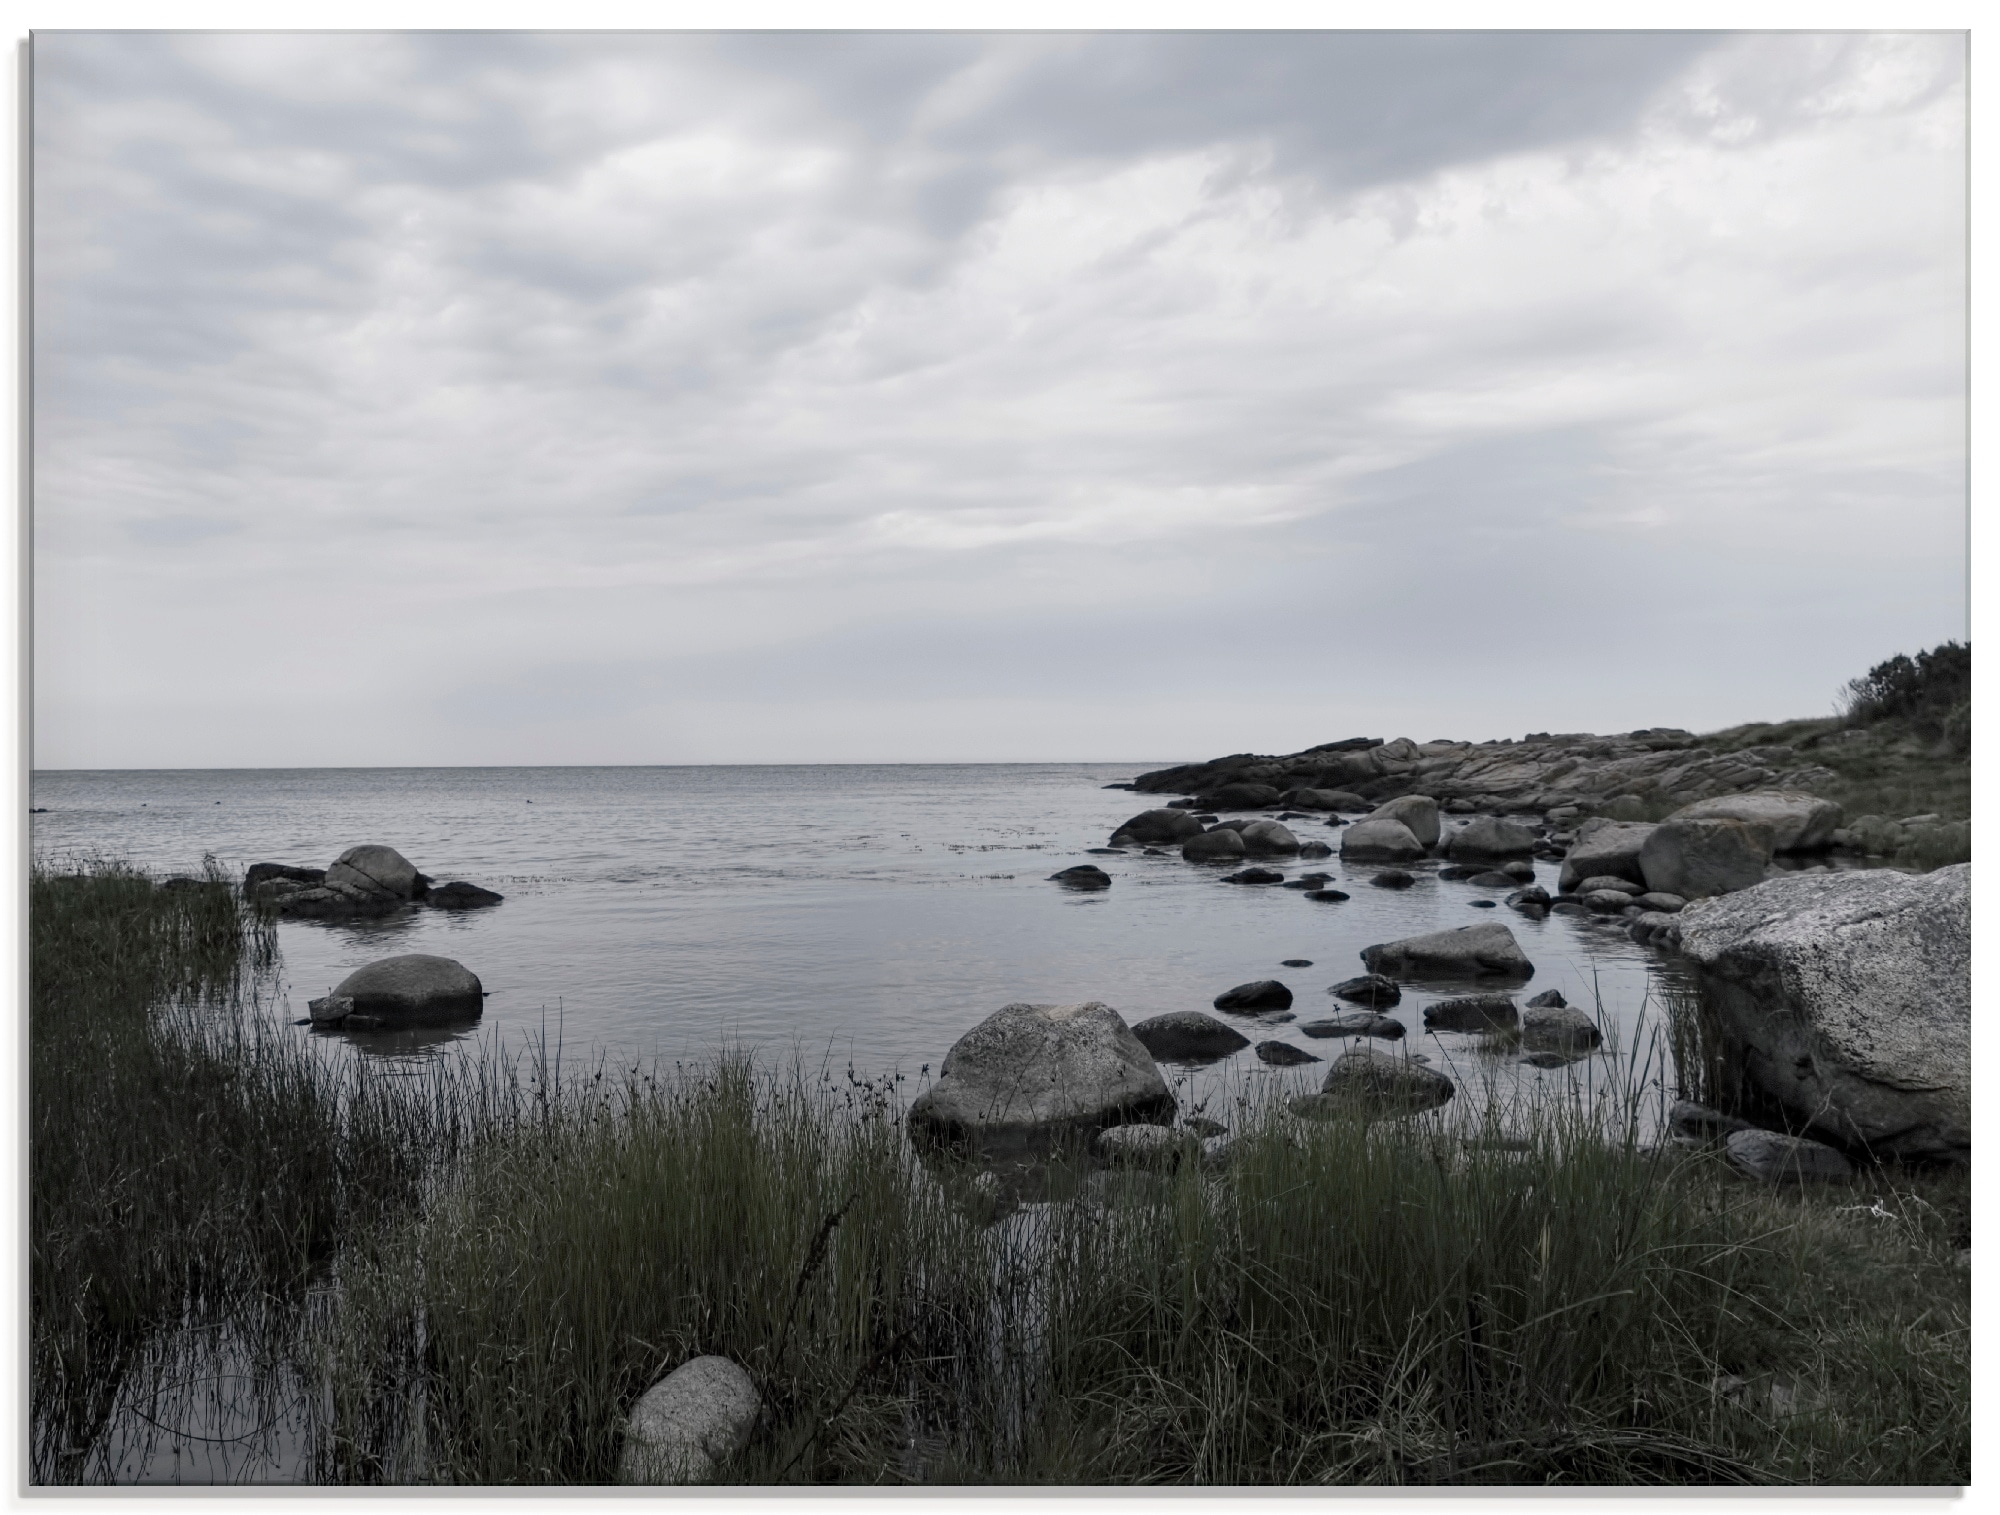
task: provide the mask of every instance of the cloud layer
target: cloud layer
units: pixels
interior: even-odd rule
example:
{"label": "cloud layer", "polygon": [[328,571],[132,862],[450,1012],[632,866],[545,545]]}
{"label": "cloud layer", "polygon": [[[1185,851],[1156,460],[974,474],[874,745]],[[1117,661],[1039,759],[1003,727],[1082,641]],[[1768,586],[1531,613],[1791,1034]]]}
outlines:
{"label": "cloud layer", "polygon": [[1964,632],[1964,49],[1958,37],[1579,34],[604,36],[40,34],[34,50],[37,762],[43,766],[1164,758],[1371,735],[1472,736],[1813,714],[1870,662]]}

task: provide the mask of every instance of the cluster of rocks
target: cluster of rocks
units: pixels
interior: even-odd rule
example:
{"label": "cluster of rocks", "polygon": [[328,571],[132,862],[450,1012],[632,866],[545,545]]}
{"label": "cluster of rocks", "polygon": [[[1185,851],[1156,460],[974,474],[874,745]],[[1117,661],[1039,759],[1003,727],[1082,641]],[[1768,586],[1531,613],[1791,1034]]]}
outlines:
{"label": "cluster of rocks", "polygon": [[[1522,740],[1481,743],[1350,738],[1281,757],[1245,753],[1143,774],[1131,782],[1135,792],[1194,794],[1205,808],[1266,806],[1284,800],[1297,808],[1364,809],[1367,803],[1408,794],[1424,794],[1465,811],[1546,812],[1572,807],[1575,813],[1621,807],[1643,810],[1756,789],[1810,789],[1835,781],[1836,774],[1793,746],[1764,746],[1731,753],[1712,752],[1687,731],[1659,728],[1613,736],[1535,734]],[[1350,803],[1318,804],[1308,796],[1328,793]]]}
{"label": "cluster of rocks", "polygon": [[415,902],[450,911],[499,904],[503,895],[463,881],[435,884],[394,849],[383,845],[368,844],[347,848],[327,869],[263,862],[250,866],[243,885],[244,896],[284,918],[351,919],[385,916]]}

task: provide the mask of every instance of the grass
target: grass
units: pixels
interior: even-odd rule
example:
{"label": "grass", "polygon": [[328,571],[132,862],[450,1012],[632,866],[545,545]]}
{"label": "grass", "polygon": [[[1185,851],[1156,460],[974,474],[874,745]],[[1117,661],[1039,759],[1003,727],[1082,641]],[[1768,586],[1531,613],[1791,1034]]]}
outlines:
{"label": "grass", "polygon": [[648,1385],[690,1355],[719,1352],[753,1374],[768,1413],[723,1480],[751,1484],[1957,1484],[1969,1480],[1969,1208],[1964,1177],[1873,1170],[1846,1187],[1781,1193],[1736,1181],[1713,1155],[1644,1147],[1629,1098],[1520,1111],[1525,1151],[1467,1145],[1486,1131],[1465,1100],[1417,1121],[1304,1123],[1273,1106],[1243,1109],[1229,1171],[1093,1172],[1072,1154],[1015,1208],[974,1171],[910,1146],[899,1085],[728,1056],[701,1066],[570,1069],[488,1055],[395,1081],[319,1059],[256,1013],[271,936],[221,879],[170,891],[117,867],[33,878],[33,1463],[38,1483],[112,1477],[107,1441],[185,1361],[166,1346],[212,1326],[310,1449],[309,1475],[326,1484],[588,1485],[615,1479],[623,1416]]}

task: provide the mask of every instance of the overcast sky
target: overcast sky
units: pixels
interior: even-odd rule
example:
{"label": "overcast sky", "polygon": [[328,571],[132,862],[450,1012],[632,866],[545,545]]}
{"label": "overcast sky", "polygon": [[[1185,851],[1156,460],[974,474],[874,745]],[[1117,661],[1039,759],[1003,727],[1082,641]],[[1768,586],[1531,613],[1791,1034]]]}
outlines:
{"label": "overcast sky", "polygon": [[40,35],[34,44],[35,754],[39,767],[1152,759],[1291,749],[1351,735],[1480,737],[1824,714],[1845,678],[1965,632],[1965,46],[1958,35],[1449,34],[963,35]]}

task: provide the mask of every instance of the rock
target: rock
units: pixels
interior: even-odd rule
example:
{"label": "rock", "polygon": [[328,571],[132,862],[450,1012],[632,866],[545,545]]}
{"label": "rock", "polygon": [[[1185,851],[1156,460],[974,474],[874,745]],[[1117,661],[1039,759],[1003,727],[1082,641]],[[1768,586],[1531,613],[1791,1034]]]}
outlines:
{"label": "rock", "polygon": [[1161,849],[1156,847],[1148,846],[1143,849],[1141,856],[1164,856],[1168,855]]}
{"label": "rock", "polygon": [[1253,822],[1249,819],[1241,818],[1234,818],[1226,820],[1216,821],[1207,828],[1212,831],[1228,831],[1236,833],[1240,838],[1245,828]]}
{"label": "rock", "polygon": [[1594,818],[1581,824],[1560,869],[1559,886],[1564,891],[1572,890],[1585,879],[1602,876],[1613,876],[1644,883],[1638,855],[1655,828],[1649,824],[1622,823]]}
{"label": "rock", "polygon": [[1309,810],[1332,811],[1359,811],[1368,809],[1367,802],[1357,795],[1343,791],[1326,789],[1300,788],[1281,796],[1281,802]]}
{"label": "rock", "polygon": [[1790,1113],[1802,1128],[1835,1142],[1898,1158],[1966,1160],[1970,1144],[1970,863],[1916,876],[1884,869],[1786,874],[1737,893],[1692,904],[1677,917],[1681,947],[1749,1085]]}
{"label": "rock", "polygon": [[1250,867],[1222,877],[1221,881],[1235,884],[1256,885],[1282,884],[1285,876],[1280,871],[1261,867]]}
{"label": "rock", "polygon": [[1667,913],[1677,913],[1685,908],[1686,902],[1681,896],[1660,892],[1648,892],[1635,897],[1632,902],[1645,911]]}
{"label": "rock", "polygon": [[1304,896],[1308,899],[1321,902],[1343,902],[1349,900],[1350,896],[1345,892],[1334,889],[1317,889],[1309,892]]}
{"label": "rock", "polygon": [[1375,887],[1400,890],[1411,887],[1416,880],[1414,875],[1402,869],[1386,869],[1372,876],[1368,882]]}
{"label": "rock", "polygon": [[1630,919],[1627,930],[1632,940],[1643,946],[1666,948],[1677,947],[1679,938],[1679,917],[1674,913],[1643,911]]}
{"label": "rock", "polygon": [[1676,1138],[1686,1142],[1701,1143],[1719,1141],[1735,1132],[1756,1129],[1751,1123],[1687,1100],[1677,1100],[1669,1111],[1669,1129]]}
{"label": "rock", "polygon": [[1249,1044],[1248,1039],[1226,1024],[1203,1012],[1181,1011],[1154,1016],[1133,1026],[1132,1033],[1156,1060],[1184,1062],[1209,1061],[1230,1055]]}
{"label": "rock", "polygon": [[1098,1133],[1093,1143],[1093,1151],[1100,1160],[1111,1166],[1171,1168],[1200,1151],[1200,1139],[1188,1131],[1152,1124],[1127,1124],[1109,1127]]}
{"label": "rock", "polygon": [[1839,1151],[1816,1141],[1766,1130],[1750,1129],[1731,1132],[1723,1142],[1729,1163],[1750,1178],[1769,1183],[1844,1180],[1852,1176],[1852,1166]]}
{"label": "rock", "polygon": [[1369,971],[1403,979],[1413,978],[1506,977],[1527,980],[1535,970],[1504,923],[1492,922],[1408,938],[1363,949],[1361,957]]}
{"label": "rock", "polygon": [[1307,872],[1285,882],[1283,887],[1302,890],[1320,888],[1330,880],[1331,875],[1320,872]]}
{"label": "rock", "polygon": [[1332,1063],[1319,1095],[1292,1102],[1295,1113],[1320,1118],[1342,1114],[1356,1114],[1368,1119],[1411,1115],[1443,1105],[1452,1098],[1456,1088],[1448,1077],[1412,1060],[1368,1048],[1356,1048]]}
{"label": "rock", "polygon": [[1093,1002],[1069,1005],[1008,1004],[961,1037],[945,1056],[938,1081],[911,1104],[907,1122],[913,1134],[936,1140],[969,1141],[991,1146],[1036,1144],[1061,1135],[1129,1122],[1172,1118],[1175,1103],[1150,1052],[1110,1006]]}
{"label": "rock", "polygon": [[1427,849],[1437,844],[1440,836],[1439,808],[1434,798],[1422,795],[1405,795],[1385,802],[1372,810],[1366,819],[1387,819],[1399,822],[1412,834],[1420,846]]}
{"label": "rock", "polygon": [[1244,857],[1246,850],[1242,838],[1235,830],[1218,828],[1187,839],[1182,848],[1182,859],[1193,862],[1229,860]]}
{"label": "rock", "polygon": [[1180,842],[1201,833],[1201,823],[1184,809],[1160,808],[1142,812],[1122,823],[1112,835],[1111,843],[1168,844]]}
{"label": "rock", "polygon": [[1184,1129],[1203,1139],[1227,1135],[1230,1129],[1222,1123],[1203,1116],[1189,1116],[1181,1123]]}
{"label": "rock", "polygon": [[1224,784],[1202,797],[1204,809],[1255,809],[1277,804],[1280,798],[1280,790],[1267,784],[1245,782]]}
{"label": "rock", "polygon": [[1331,856],[1334,850],[1326,843],[1316,840],[1302,843],[1298,850],[1298,855],[1302,858],[1318,858]]}
{"label": "rock", "polygon": [[1513,888],[1519,881],[1511,875],[1494,870],[1474,874],[1466,881],[1477,886]]}
{"label": "rock", "polygon": [[1520,1026],[1523,1045],[1532,1050],[1574,1051],[1591,1049],[1601,1045],[1603,1038],[1601,1030],[1590,1017],[1578,1009],[1564,1005],[1529,1005],[1521,1015]]}
{"label": "rock", "polygon": [[432,885],[427,892],[425,903],[434,908],[453,909],[479,908],[501,903],[504,897],[500,894],[463,881],[454,881],[439,885]]}
{"label": "rock", "polygon": [[1510,997],[1490,995],[1459,998],[1439,1002],[1423,1009],[1425,1028],[1433,1031],[1482,1032],[1513,1029],[1519,1023],[1516,1008]]}
{"label": "rock", "polygon": [[1076,865],[1049,876],[1049,881],[1057,882],[1067,888],[1083,890],[1097,890],[1108,889],[1112,882],[1111,877],[1101,868],[1095,865]]}
{"label": "rock", "polygon": [[1635,897],[1642,892],[1642,886],[1632,880],[1612,875],[1602,875],[1585,879],[1574,886],[1573,892],[1580,897],[1586,897],[1592,892],[1613,891],[1624,893],[1629,897]]}
{"label": "rock", "polygon": [[1485,864],[1451,864],[1436,869],[1436,877],[1442,881],[1469,881],[1491,871]]}
{"label": "rock", "polygon": [[1281,966],[1296,968],[1301,968],[1313,966],[1312,960],[1298,959],[1281,960]]}
{"label": "rock", "polygon": [[1770,859],[1769,832],[1734,819],[1683,819],[1665,821],[1656,827],[1641,850],[1640,863],[1648,892],[1668,892],[1691,900],[1743,890],[1763,880]]}
{"label": "rock", "polygon": [[308,1001],[309,1017],[308,1023],[315,1026],[332,1027],[340,1025],[355,1010],[354,1001],[349,997],[331,995]]}
{"label": "rock", "polygon": [[1568,1066],[1582,1059],[1579,1054],[1549,1050],[1533,1051],[1519,1059],[1524,1064],[1542,1069],[1550,1069]]}
{"label": "rock", "polygon": [[1609,890],[1597,890],[1581,894],[1580,901],[1586,909],[1595,913],[1620,913],[1630,905],[1633,897],[1623,891]]}
{"label": "rock", "polygon": [[1492,899],[1473,899],[1468,902],[1469,908],[1492,909],[1498,908]]}
{"label": "rock", "polygon": [[1513,892],[1507,898],[1506,903],[1512,907],[1525,910],[1536,910],[1545,909],[1551,901],[1547,891],[1539,886],[1533,886]]}
{"label": "rock", "polygon": [[1365,819],[1343,829],[1339,853],[1344,860],[1394,862],[1413,861],[1424,856],[1424,847],[1401,821],[1390,819]]}
{"label": "rock", "polygon": [[1214,1008],[1231,1011],[1256,1011],[1289,1008],[1293,1002],[1292,992],[1282,983],[1273,979],[1240,984],[1215,998]]}
{"label": "rock", "polygon": [[1480,816],[1443,838],[1445,854],[1455,859],[1482,859],[1524,856],[1531,854],[1539,837],[1525,825],[1489,816]]}
{"label": "rock", "polygon": [[1647,812],[1645,800],[1639,795],[1627,793],[1619,795],[1601,803],[1597,808],[1603,817],[1620,822],[1643,822]]}
{"label": "rock", "polygon": [[1764,828],[1769,834],[1773,852],[1817,851],[1831,844],[1833,831],[1842,824],[1842,808],[1832,801],[1798,791],[1760,790],[1699,800],[1675,810],[1667,819],[1729,819]]}
{"label": "rock", "polygon": [[1879,815],[1867,814],[1855,819],[1847,829],[1856,848],[1868,854],[1888,855],[1897,851],[1906,840],[1907,834],[1902,824]]}
{"label": "rock", "polygon": [[620,1462],[621,1483],[648,1485],[702,1483],[715,1476],[722,1463],[748,1445],[763,1406],[753,1382],[743,1368],[720,1356],[701,1356],[688,1361],[648,1389],[630,1411]]}
{"label": "rock", "polygon": [[1524,860],[1513,860],[1501,865],[1498,871],[1522,883],[1533,884],[1536,879],[1536,871],[1532,863]]}
{"label": "rock", "polygon": [[1272,1040],[1257,1043],[1256,1055],[1263,1063],[1276,1066],[1288,1066],[1320,1062],[1320,1058],[1288,1044]]}
{"label": "rock", "polygon": [[1566,1006],[1567,1002],[1561,991],[1555,988],[1542,992],[1526,1001],[1528,1008],[1558,1008]]}
{"label": "rock", "polygon": [[1401,989],[1394,980],[1380,974],[1371,973],[1332,985],[1326,993],[1352,1002],[1378,1008],[1395,1005],[1401,1000]]}
{"label": "rock", "polygon": [[351,973],[334,988],[333,996],[353,1001],[350,1013],[370,1017],[389,1027],[440,1023],[479,1017],[483,1007],[483,990],[479,979],[456,960],[427,954],[409,954],[375,961]]}
{"label": "rock", "polygon": [[318,885],[324,882],[327,870],[264,862],[252,864],[246,873],[242,889],[245,898],[253,898],[259,885],[270,880],[283,880],[306,885]]}
{"label": "rock", "polygon": [[428,882],[401,854],[385,845],[362,845],[348,848],[326,871],[324,882],[330,885],[340,884],[364,891],[383,893],[404,901],[422,898]]}
{"label": "rock", "polygon": [[1266,856],[1296,854],[1300,849],[1300,844],[1295,834],[1287,827],[1275,820],[1256,820],[1243,827],[1240,833],[1246,850],[1249,854]]}
{"label": "rock", "polygon": [[1565,899],[1557,898],[1547,907],[1550,913],[1557,914],[1581,915],[1586,913],[1584,905],[1573,899]]}
{"label": "rock", "polygon": [[1299,1028],[1305,1035],[1318,1039],[1341,1037],[1368,1037],[1396,1040],[1405,1037],[1406,1029],[1397,1019],[1369,1012],[1354,1012],[1302,1024]]}
{"label": "rock", "polygon": [[1089,855],[1125,855],[1127,849],[1123,847],[1106,846],[1085,849]]}

